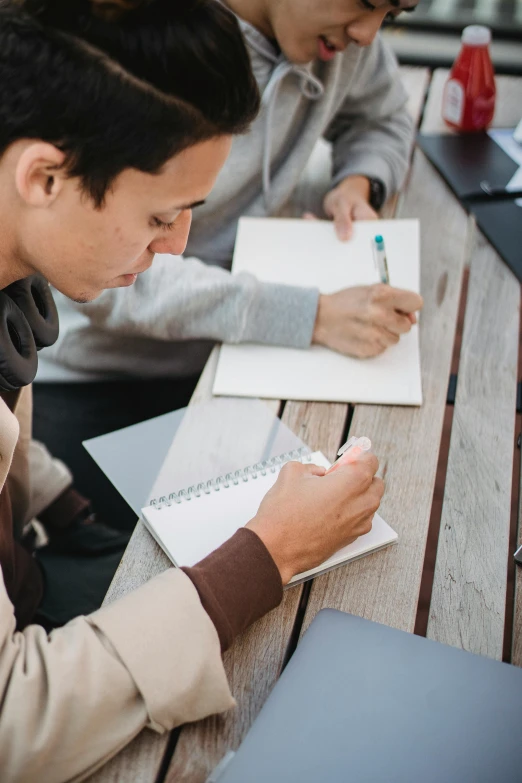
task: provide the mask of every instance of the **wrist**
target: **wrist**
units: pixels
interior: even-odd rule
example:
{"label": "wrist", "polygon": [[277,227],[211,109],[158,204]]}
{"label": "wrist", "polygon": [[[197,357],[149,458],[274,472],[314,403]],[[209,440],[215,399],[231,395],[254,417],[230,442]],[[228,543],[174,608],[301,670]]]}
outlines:
{"label": "wrist", "polygon": [[312,343],[321,345],[325,344],[327,330],[324,324],[325,318],[325,310],[327,299],[326,295],[322,294],[319,296],[317,312],[312,338]]}
{"label": "wrist", "polygon": [[199,563],[192,567],[182,569],[194,584],[203,606],[216,628],[223,651],[229,648],[235,638],[254,622],[279,604],[282,598],[282,586],[279,571],[269,551],[260,537],[252,529],[248,530],[241,528],[229,540]]}
{"label": "wrist", "polygon": [[276,526],[263,524],[264,523],[255,516],[245,527],[256,534],[270,555],[279,572],[283,586],[287,585],[296,572],[292,568],[284,554],[284,547],[277,533]]}

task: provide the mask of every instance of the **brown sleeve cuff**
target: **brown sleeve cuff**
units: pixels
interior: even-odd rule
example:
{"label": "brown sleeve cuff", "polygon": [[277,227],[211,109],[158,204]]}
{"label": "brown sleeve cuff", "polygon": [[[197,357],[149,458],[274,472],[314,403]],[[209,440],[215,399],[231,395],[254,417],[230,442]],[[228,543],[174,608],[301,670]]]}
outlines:
{"label": "brown sleeve cuff", "polygon": [[223,652],[230,647],[234,639],[254,622],[279,604],[284,593],[280,573],[272,557],[259,537],[251,529],[241,528],[233,537],[195,566],[181,569],[189,576],[197,590],[203,606],[217,630]]}
{"label": "brown sleeve cuff", "polygon": [[90,509],[90,501],[84,497],[70,486],[49,506],[42,512],[38,516],[39,521],[46,527],[51,527],[55,529],[66,528],[76,517]]}

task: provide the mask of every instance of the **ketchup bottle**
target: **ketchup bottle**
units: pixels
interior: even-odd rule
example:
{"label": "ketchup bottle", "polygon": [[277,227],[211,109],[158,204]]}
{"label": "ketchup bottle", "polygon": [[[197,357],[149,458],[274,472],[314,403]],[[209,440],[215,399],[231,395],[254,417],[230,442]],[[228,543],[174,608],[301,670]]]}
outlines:
{"label": "ketchup bottle", "polygon": [[489,46],[491,39],[491,32],[489,28],[472,24],[464,29],[462,35],[462,47],[452,68],[444,90],[442,114],[444,120],[451,128],[464,132],[471,132],[485,129],[491,123],[494,114],[496,91],[493,65],[490,57]]}

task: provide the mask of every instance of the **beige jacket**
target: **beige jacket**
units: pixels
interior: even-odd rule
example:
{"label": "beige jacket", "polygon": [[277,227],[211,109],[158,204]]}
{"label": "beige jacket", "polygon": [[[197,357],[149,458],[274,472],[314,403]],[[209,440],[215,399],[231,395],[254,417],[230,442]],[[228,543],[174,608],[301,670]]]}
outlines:
{"label": "beige jacket", "polygon": [[[80,617],[48,636],[40,626],[31,626],[16,633],[13,608],[0,578],[0,778],[3,783],[60,783],[84,779],[120,750],[145,727],[161,732],[234,706],[222,663],[217,632],[202,606],[196,590],[188,576],[172,568],[129,595],[87,617]],[[22,525],[42,510],[70,483],[70,476],[62,464],[52,459],[42,446],[31,441],[31,389],[22,390],[13,413],[0,399],[0,492],[8,479],[15,521]],[[28,481],[31,464],[33,482]]]}

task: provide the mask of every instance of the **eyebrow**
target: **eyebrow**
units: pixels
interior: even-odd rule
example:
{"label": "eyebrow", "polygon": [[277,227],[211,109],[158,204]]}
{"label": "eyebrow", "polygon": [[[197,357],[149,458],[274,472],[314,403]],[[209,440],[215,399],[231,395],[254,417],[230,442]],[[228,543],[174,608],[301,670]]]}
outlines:
{"label": "eyebrow", "polygon": [[203,200],[196,201],[191,203],[172,207],[171,210],[165,210],[158,213],[158,214],[165,215],[173,211],[180,211],[191,210],[203,205],[207,202],[203,198]]}
{"label": "eyebrow", "polygon": [[192,203],[187,205],[183,205],[179,207],[178,208],[178,209],[185,210],[193,209],[203,205],[206,203],[204,199],[202,200],[196,201]]}
{"label": "eyebrow", "polygon": [[391,5],[398,9],[399,9],[404,12],[410,13],[415,11],[418,6],[418,4],[417,4],[413,6],[406,7],[402,7],[401,4],[402,0],[388,0]]}

